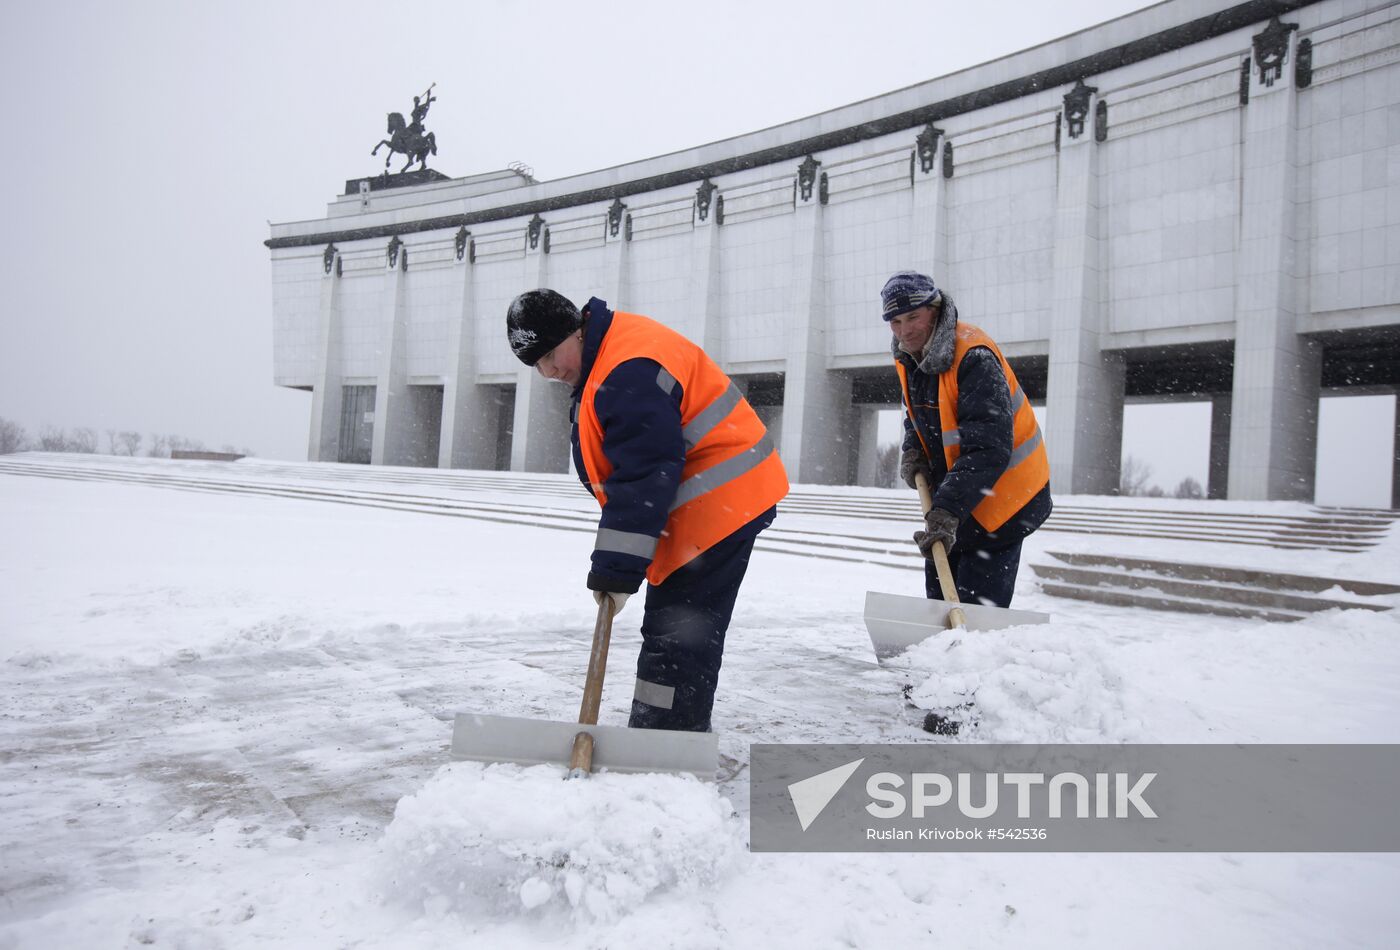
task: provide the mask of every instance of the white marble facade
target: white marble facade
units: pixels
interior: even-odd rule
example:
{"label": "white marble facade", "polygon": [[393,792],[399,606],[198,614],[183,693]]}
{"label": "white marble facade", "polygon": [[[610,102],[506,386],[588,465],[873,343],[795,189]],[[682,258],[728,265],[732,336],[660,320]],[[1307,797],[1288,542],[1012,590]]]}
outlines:
{"label": "white marble facade", "polygon": [[1211,493],[1241,499],[1311,499],[1319,392],[1348,385],[1395,392],[1384,368],[1350,375],[1333,355],[1378,346],[1392,367],[1400,333],[1400,4],[1343,0],[1299,4],[1273,22],[1278,3],[1173,0],[1002,60],[774,129],[545,184],[508,171],[339,197],[323,218],[271,227],[275,383],[314,391],[309,458],[348,461],[358,438],[374,463],[550,471],[567,469],[565,393],[517,364],[504,340],[505,305],[521,290],[547,285],[580,302],[596,294],[617,308],[651,315],[701,343],[749,392],[772,429],[793,480],[837,485],[871,478],[876,410],[891,406],[893,376],[877,292],[893,270],[924,269],[957,299],[963,317],[997,338],[1043,413],[1056,492],[1108,492],[1116,489],[1125,398],[1209,398],[1213,403]]}

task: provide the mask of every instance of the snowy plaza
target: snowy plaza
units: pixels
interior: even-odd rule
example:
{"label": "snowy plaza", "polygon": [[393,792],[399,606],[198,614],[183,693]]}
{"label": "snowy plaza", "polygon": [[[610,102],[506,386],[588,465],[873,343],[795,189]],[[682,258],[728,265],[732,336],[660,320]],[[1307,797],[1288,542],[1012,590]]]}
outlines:
{"label": "snowy plaza", "polygon": [[[569,721],[576,712],[594,610],[576,575],[590,545],[596,505],[570,476],[427,472],[387,467],[74,459],[18,455],[0,470],[0,511],[14,539],[0,554],[0,615],[4,615],[4,838],[0,946],[590,947],[1029,946],[1183,946],[1384,946],[1396,929],[1400,861],[1394,854],[751,854],[746,851],[750,743],[887,742],[1393,743],[1400,739],[1400,622],[1393,611],[1331,609],[1292,624],[1120,608],[1047,596],[1024,567],[1015,605],[1052,614],[1051,624],[980,634],[923,686],[957,681],[975,690],[981,714],[975,730],[953,739],[925,734],[899,694],[900,675],[876,664],[860,617],[865,590],[918,594],[921,579],[903,515],[918,518],[908,491],[798,488],[756,552],[730,633],[714,721],[724,767],[713,793],[695,782],[681,790],[711,809],[672,829],[689,856],[627,833],[627,809],[650,790],[622,776],[567,805],[606,851],[590,852],[600,868],[627,868],[590,903],[489,888],[459,858],[473,816],[460,810],[470,794],[493,790],[500,844],[528,847],[539,785],[479,783],[479,765],[448,762],[452,713],[464,709]],[[1400,542],[1392,529],[1363,551],[1346,553],[1070,533],[1049,525],[1028,541],[1026,561],[1041,562],[1047,551],[1115,553],[1393,582]],[[600,722],[625,722],[639,614],[629,605],[619,618]],[[831,494],[891,517],[803,513]],[[1152,502],[1063,497],[1064,508]],[[867,539],[858,553],[824,545],[834,534]],[[1266,503],[1274,513],[1312,513],[1306,505]],[[1157,500],[1161,513],[1203,504]]]}

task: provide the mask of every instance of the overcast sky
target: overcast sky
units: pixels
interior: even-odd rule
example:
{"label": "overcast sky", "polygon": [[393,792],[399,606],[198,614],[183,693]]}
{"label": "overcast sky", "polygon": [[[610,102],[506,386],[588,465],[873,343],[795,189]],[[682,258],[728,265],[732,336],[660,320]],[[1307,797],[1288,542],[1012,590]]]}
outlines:
{"label": "overcast sky", "polygon": [[[0,90],[13,131],[0,163],[9,200],[0,250],[0,414],[36,431],[46,425],[178,434],[275,458],[305,459],[310,395],[273,387],[268,222],[318,218],[346,180],[382,169],[368,151],[383,135],[384,113],[409,111],[414,93],[438,83],[428,122],[440,148],[433,167],[457,177],[524,161],[543,181],[632,161],[771,126],[897,89],[1045,42],[1148,5],[1138,0],[827,2],[483,2],[116,2],[11,4],[0,40]],[[1386,467],[1355,500],[1388,501],[1388,449],[1378,463]],[[1183,454],[1159,449],[1158,480],[1170,489]],[[1203,447],[1206,435],[1184,428],[1182,440]]]}

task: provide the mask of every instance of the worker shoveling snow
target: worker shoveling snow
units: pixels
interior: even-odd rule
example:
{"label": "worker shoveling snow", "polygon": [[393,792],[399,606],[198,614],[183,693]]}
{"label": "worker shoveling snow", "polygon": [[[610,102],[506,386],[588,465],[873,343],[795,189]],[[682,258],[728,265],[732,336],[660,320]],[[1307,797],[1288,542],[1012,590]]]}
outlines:
{"label": "worker shoveling snow", "polygon": [[386,864],[385,892],[434,916],[513,917],[523,912],[562,913],[579,920],[615,921],[651,895],[677,888],[703,888],[717,883],[744,852],[744,830],[731,805],[713,786],[686,775],[596,773],[585,780],[565,781],[563,767],[461,762],[445,766],[420,791],[401,800],[382,841]]}

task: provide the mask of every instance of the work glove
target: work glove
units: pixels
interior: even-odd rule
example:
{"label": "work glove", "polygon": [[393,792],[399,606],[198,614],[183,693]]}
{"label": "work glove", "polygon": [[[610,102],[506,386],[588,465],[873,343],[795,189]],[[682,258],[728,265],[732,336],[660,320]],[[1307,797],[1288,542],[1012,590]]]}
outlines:
{"label": "work glove", "polygon": [[926,530],[915,531],[913,538],[925,558],[932,558],[933,545],[935,541],[943,542],[946,553],[951,553],[954,545],[959,524],[959,518],[944,509],[932,508],[925,515]]}
{"label": "work glove", "polygon": [[631,594],[620,592],[609,592],[593,590],[592,592],[595,602],[598,606],[602,606],[605,597],[611,597],[613,600],[613,610],[612,612],[614,617],[620,613]]}
{"label": "work glove", "polygon": [[920,448],[914,447],[903,451],[900,462],[899,473],[902,480],[912,489],[917,488],[916,477],[921,472],[930,484],[934,481],[929,461]]}

